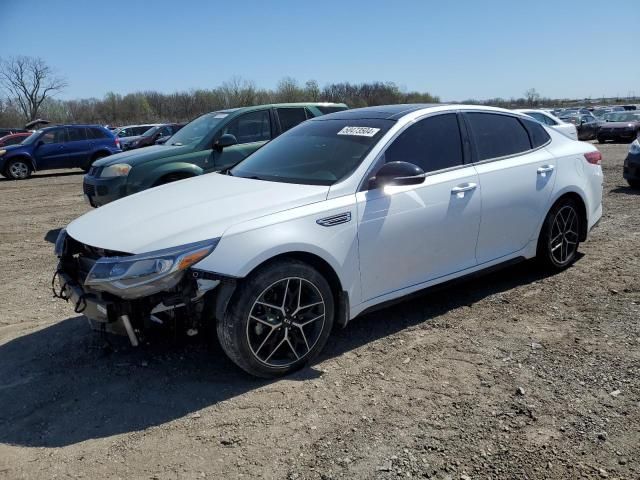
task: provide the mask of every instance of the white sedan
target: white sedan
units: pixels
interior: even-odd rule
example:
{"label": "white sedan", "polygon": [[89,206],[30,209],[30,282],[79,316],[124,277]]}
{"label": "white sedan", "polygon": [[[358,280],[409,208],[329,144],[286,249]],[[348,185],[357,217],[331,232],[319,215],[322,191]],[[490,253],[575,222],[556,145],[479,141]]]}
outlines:
{"label": "white sedan", "polygon": [[576,126],[570,122],[565,122],[546,110],[536,109],[517,109],[516,112],[525,114],[533,118],[541,123],[562,133],[573,140],[578,140],[578,134]]}
{"label": "white sedan", "polygon": [[495,266],[535,257],[550,269],[563,269],[574,263],[579,245],[602,215],[602,185],[601,154],[593,145],[574,141],[524,115],[506,110],[479,106],[397,105],[349,110],[309,120],[281,135],[229,170],[150,189],[83,215],[62,231],[56,243],[58,295],[71,300],[76,312],[82,312],[102,330],[124,332],[135,346],[151,326],[180,327],[191,336],[214,324],[222,347],[234,363],[255,376],[270,377],[285,374],[310,362],[326,344],[334,323],[343,326],[363,312],[422,289]]}

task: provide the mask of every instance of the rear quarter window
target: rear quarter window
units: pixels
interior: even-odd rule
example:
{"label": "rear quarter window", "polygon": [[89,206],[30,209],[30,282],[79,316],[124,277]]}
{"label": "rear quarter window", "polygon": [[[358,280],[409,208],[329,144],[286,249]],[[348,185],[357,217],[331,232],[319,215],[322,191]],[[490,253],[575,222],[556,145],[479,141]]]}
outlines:
{"label": "rear quarter window", "polygon": [[548,133],[543,126],[536,122],[526,119],[521,119],[522,123],[526,129],[529,135],[532,148],[538,148],[548,143],[551,139]]}
{"label": "rear quarter window", "polygon": [[528,132],[516,117],[494,113],[482,113],[470,112],[465,115],[472,133],[479,161],[519,154],[527,151],[531,149],[531,145]]}

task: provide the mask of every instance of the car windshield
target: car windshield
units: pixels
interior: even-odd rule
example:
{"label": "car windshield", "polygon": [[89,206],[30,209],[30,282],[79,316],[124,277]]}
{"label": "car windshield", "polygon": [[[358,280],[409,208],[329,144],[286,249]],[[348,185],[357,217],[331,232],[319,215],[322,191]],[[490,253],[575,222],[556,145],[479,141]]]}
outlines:
{"label": "car windshield", "polygon": [[621,112],[614,113],[610,113],[604,116],[606,121],[611,122],[632,122],[640,120],[640,114],[635,113]]}
{"label": "car windshield", "polygon": [[158,126],[154,126],[145,131],[142,135],[144,137],[149,137],[153,136],[156,131],[161,127]]}
{"label": "car windshield", "polygon": [[199,117],[186,125],[173,135],[168,143],[170,145],[187,145],[199,143],[229,114],[219,112],[213,112]]}
{"label": "car windshield", "polygon": [[30,135],[30,136],[24,139],[21,143],[21,144],[26,145],[32,144],[40,137],[43,132],[43,130],[39,130],[34,132]]}
{"label": "car windshield", "polygon": [[317,121],[308,121],[288,131],[264,146],[248,157],[229,172],[233,176],[278,182],[329,186],[341,180],[354,171],[373,147],[396,121],[379,119],[339,120],[325,119]]}

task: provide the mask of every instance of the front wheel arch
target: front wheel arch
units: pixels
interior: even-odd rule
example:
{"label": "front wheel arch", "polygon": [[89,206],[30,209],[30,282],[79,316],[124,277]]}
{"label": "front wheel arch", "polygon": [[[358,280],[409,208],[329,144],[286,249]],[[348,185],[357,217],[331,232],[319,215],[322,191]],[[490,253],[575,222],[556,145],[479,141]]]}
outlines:
{"label": "front wheel arch", "polygon": [[[303,251],[291,251],[276,255],[267,259],[256,265],[250,270],[244,278],[247,278],[257,271],[270,264],[289,259],[299,261],[308,265],[316,269],[328,282],[334,298],[335,312],[335,320],[336,324],[342,327],[346,326],[350,318],[350,300],[348,292],[344,290],[342,283],[335,269],[323,258],[315,254]],[[237,279],[232,284],[226,285],[225,295],[219,294],[217,296],[215,310],[217,319],[221,318],[228,306],[233,300],[233,295],[236,289],[237,283],[243,281],[243,279]]]}
{"label": "front wheel arch", "polygon": [[195,175],[190,172],[171,172],[173,173],[168,173],[160,177],[154,181],[152,187],[156,187],[162,185],[176,181],[194,177]]}
{"label": "front wheel arch", "polygon": [[30,170],[28,177],[29,176],[36,171],[35,165],[32,158],[28,156],[24,155],[16,155],[5,160],[4,166],[2,171],[2,175],[3,175],[7,178],[11,178],[8,173],[8,168],[10,164],[14,161],[18,160],[26,163]]}

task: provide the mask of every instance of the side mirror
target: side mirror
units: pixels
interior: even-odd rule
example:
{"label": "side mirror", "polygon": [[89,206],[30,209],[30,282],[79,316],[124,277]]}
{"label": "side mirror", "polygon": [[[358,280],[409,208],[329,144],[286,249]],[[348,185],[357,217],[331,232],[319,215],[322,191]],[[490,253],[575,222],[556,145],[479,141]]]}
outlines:
{"label": "side mirror", "polygon": [[44,141],[42,140],[38,140],[35,145],[36,148],[38,148],[42,146],[43,144],[44,146]]}
{"label": "side mirror", "polygon": [[235,145],[238,143],[237,139],[234,135],[230,134],[225,134],[220,137],[220,139],[214,144],[214,148],[218,150],[221,150],[227,147]]}
{"label": "side mirror", "polygon": [[383,187],[387,185],[393,185],[402,186],[419,184],[423,183],[425,176],[424,171],[418,166],[411,163],[398,161],[385,164],[379,169],[374,177],[370,179],[369,186],[371,189]]}

